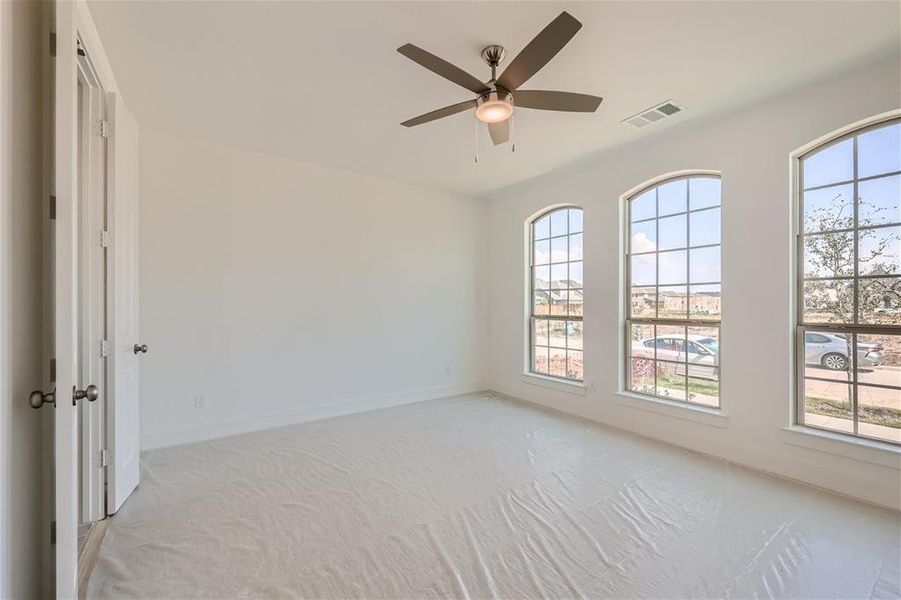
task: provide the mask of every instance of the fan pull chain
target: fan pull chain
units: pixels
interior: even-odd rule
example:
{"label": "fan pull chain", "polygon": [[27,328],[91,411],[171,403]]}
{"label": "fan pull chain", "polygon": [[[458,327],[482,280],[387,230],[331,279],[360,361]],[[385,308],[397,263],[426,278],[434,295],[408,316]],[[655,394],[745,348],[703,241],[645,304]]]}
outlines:
{"label": "fan pull chain", "polygon": [[510,133],[511,149],[511,153],[515,153],[515,135],[516,131],[514,125],[515,118],[512,115],[510,118]]}

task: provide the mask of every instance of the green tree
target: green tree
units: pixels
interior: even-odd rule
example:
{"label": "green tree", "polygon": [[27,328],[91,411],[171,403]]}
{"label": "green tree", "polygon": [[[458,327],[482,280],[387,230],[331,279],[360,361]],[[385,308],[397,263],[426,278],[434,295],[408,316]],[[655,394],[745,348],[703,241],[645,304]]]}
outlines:
{"label": "green tree", "polygon": [[[811,235],[804,236],[804,277],[827,278],[804,281],[805,320],[847,324],[855,324],[853,280],[833,278],[853,276],[855,251],[854,226],[854,200],[839,191],[830,201],[804,211],[805,231]],[[870,275],[885,275],[897,273],[897,250],[900,239],[894,229],[858,229],[858,272]],[[901,307],[901,279],[891,277],[860,281],[860,312],[858,316],[861,322],[877,319],[897,322],[898,317],[892,311]],[[867,215],[870,220],[888,210],[861,199],[858,206],[860,213]]]}

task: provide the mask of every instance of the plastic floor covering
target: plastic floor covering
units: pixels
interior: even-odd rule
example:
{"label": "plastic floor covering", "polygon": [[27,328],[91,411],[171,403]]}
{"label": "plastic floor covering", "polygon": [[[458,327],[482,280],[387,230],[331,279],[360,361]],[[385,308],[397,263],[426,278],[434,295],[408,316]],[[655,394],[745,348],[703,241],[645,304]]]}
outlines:
{"label": "plastic floor covering", "polygon": [[112,521],[86,595],[90,598],[630,598],[901,598],[901,520],[900,515],[588,422],[489,394],[471,394],[144,453],[140,486]]}

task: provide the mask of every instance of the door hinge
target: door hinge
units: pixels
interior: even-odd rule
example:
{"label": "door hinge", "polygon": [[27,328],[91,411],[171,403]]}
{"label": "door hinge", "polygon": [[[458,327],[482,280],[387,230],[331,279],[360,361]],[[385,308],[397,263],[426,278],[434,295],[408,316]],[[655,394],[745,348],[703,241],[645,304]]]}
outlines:
{"label": "door hinge", "polygon": [[50,543],[51,545],[55,545],[56,541],[56,522],[55,520],[50,522]]}
{"label": "door hinge", "polygon": [[105,120],[101,120],[98,124],[98,130],[100,137],[105,138],[109,138],[113,136],[114,132],[113,124],[109,121]]}
{"label": "door hinge", "polygon": [[52,194],[49,198],[49,220],[56,220],[56,197]]}
{"label": "door hinge", "polygon": [[104,467],[108,466],[108,449],[100,449],[98,453],[99,467],[103,468]]}
{"label": "door hinge", "polygon": [[49,379],[52,383],[56,381],[56,358],[51,358],[49,362]]}
{"label": "door hinge", "polygon": [[109,356],[109,349],[110,345],[109,340],[103,339],[105,340],[100,340],[99,345],[99,357],[104,358]]}
{"label": "door hinge", "polygon": [[51,58],[56,56],[56,32],[50,32],[49,39],[49,50]]}
{"label": "door hinge", "polygon": [[98,238],[99,245],[104,248],[109,247],[110,243],[110,236],[108,230],[100,230]]}

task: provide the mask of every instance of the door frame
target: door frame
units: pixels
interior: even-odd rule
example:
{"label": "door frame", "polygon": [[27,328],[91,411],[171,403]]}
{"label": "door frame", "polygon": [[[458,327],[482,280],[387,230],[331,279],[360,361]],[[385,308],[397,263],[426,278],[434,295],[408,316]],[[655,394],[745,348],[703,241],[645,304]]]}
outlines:
{"label": "door frame", "polygon": [[100,388],[100,396],[96,402],[80,402],[78,409],[80,444],[80,523],[96,521],[106,516],[104,487],[105,477],[101,452],[106,447],[105,430],[105,418],[108,393],[106,361],[102,345],[107,331],[107,318],[105,301],[107,280],[106,257],[103,233],[107,229],[106,174],[106,143],[99,130],[98,123],[106,119],[105,93],[93,66],[91,54],[77,56],[78,81],[77,92],[81,97],[81,110],[79,160],[79,184],[80,193],[77,216],[79,220],[78,259],[80,359],[80,376],[82,383],[93,383]]}

